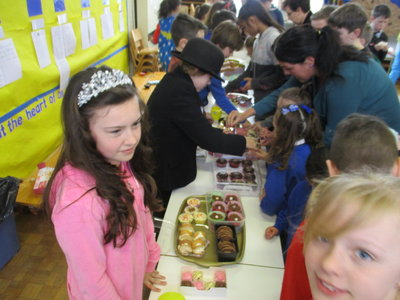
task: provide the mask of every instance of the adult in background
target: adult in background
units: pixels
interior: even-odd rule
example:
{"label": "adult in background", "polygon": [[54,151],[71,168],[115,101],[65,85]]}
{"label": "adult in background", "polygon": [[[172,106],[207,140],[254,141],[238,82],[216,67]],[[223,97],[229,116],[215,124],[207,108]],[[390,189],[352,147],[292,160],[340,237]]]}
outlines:
{"label": "adult in background", "polygon": [[310,9],[310,0],[285,0],[282,5],[283,10],[287,13],[288,19],[292,21],[295,25],[299,25],[310,24],[311,22],[311,17],[312,13]]}
{"label": "adult in background", "polygon": [[261,3],[265,8],[268,12],[276,21],[278,23],[283,27],[284,25],[284,21],[282,12],[272,4],[272,0],[260,0]]}
{"label": "adult in background", "polygon": [[340,46],[338,34],[328,26],[318,32],[309,26],[298,26],[290,29],[279,37],[274,48],[274,53],[285,74],[292,75],[290,79],[278,89],[262,99],[251,108],[242,113],[232,112],[228,117],[228,124],[235,124],[244,120],[252,115],[262,116],[275,110],[277,100],[280,92],[286,88],[308,84],[308,89],[313,98],[313,105],[320,117],[324,130],[324,142],[329,146],[337,124],[348,115],[355,112],[377,116],[386,122],[388,126],[399,132],[400,128],[400,105],[395,88],[382,67],[366,54],[357,50],[350,46]]}

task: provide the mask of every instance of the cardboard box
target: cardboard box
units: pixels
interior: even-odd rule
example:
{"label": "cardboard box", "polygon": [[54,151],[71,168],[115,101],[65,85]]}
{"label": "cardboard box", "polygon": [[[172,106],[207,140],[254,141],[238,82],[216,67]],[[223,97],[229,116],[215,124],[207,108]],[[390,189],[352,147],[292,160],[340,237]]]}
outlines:
{"label": "cardboard box", "polygon": [[12,259],[12,257],[16,254],[20,248],[20,246],[17,234],[14,214],[9,215],[0,225],[0,243],[1,247],[0,254],[0,270]]}

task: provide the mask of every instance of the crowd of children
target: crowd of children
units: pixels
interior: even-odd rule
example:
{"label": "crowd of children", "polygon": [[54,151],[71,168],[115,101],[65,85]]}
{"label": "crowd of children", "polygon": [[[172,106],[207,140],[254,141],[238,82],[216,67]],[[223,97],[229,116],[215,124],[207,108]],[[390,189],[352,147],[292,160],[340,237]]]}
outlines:
{"label": "crowd of children", "polygon": [[[400,162],[398,154],[398,133],[400,129],[400,105],[395,88],[380,64],[387,52],[387,37],[383,32],[391,13],[386,5],[376,5],[368,25],[368,16],[360,4],[348,3],[339,7],[328,6],[312,16],[309,0],[284,0],[282,7],[295,26],[285,31],[282,25],[282,14],[268,1],[246,0],[236,17],[233,1],[212,2],[199,6],[194,17],[178,13],[181,0],[162,0],[159,13],[159,35],[160,61],[167,73],[155,88],[146,106],[141,100],[130,78],[122,72],[105,66],[83,70],[72,78],[65,93],[62,109],[64,140],[62,152],[45,194],[45,207],[54,225],[57,238],[68,262],[68,291],[70,298],[142,299],[143,284],[153,291],[159,291],[158,285],[166,285],[165,277],[154,270],[161,254],[154,237],[153,215],[162,217],[172,191],[193,181],[196,176],[196,146],[212,152],[241,155],[246,151],[266,162],[267,174],[263,192],[260,196],[260,208],[265,214],[277,216],[275,224],[265,229],[265,239],[280,237],[286,265],[280,299],[323,299],[327,297],[396,300],[400,294],[400,199]],[[254,138],[225,133],[211,125],[203,110],[210,92],[227,115],[226,124],[235,125],[253,115],[262,120],[255,125],[260,135],[261,151]],[[248,35],[245,43],[251,58],[250,64],[243,74],[223,88],[220,71],[225,59],[244,46],[243,34]],[[245,91],[254,89],[257,103],[241,114],[225,95],[229,91]]]}

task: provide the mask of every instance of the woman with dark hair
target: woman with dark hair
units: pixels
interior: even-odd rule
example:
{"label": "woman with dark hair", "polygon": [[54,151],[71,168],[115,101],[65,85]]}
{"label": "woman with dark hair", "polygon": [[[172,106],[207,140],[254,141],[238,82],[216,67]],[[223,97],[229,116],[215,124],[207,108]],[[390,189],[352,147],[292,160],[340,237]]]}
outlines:
{"label": "woman with dark hair", "polygon": [[[283,29],[269,14],[260,2],[251,0],[247,2],[239,11],[238,22],[244,33],[253,37],[258,36],[254,44],[251,62],[246,70],[236,79],[228,83],[225,91],[230,92],[238,90],[246,93],[248,89],[253,89],[256,102],[265,96],[269,92],[277,88],[284,83],[286,79],[281,69],[278,64],[272,49],[272,45]],[[243,87],[243,80],[245,84]]]}
{"label": "woman with dark hair", "polygon": [[400,128],[400,106],[396,91],[383,69],[366,54],[348,46],[340,46],[338,34],[328,26],[317,32],[311,26],[300,26],[291,28],[280,36],[274,46],[274,52],[285,74],[292,76],[286,83],[243,113],[231,112],[228,118],[228,123],[235,124],[244,120],[253,115],[262,116],[275,110],[276,102],[281,91],[287,88],[307,84],[313,99],[313,105],[320,117],[324,130],[324,141],[329,146],[337,124],[348,115],[355,112],[377,116],[386,122],[390,127],[399,132]]}

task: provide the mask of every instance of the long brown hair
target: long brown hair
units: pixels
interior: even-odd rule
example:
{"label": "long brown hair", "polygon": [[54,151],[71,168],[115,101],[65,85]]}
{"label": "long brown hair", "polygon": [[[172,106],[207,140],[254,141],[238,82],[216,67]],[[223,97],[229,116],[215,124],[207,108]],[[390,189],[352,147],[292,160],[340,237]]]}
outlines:
{"label": "long brown hair", "polygon": [[[294,148],[296,141],[303,139],[313,149],[322,146],[322,130],[318,115],[314,110],[304,105],[292,105],[281,107],[274,115],[274,127],[275,137],[272,142],[268,152],[267,163],[279,163],[279,169],[283,170],[287,168],[290,156]],[[285,111],[290,110],[289,112],[285,113]]]}
{"label": "long brown hair", "polygon": [[108,67],[104,66],[98,68],[89,68],[73,76],[66,90],[62,105],[62,117],[64,133],[64,140],[60,157],[44,194],[44,204],[47,214],[51,216],[53,199],[50,193],[55,176],[67,163],[86,172],[94,178],[96,186],[85,193],[95,189],[97,194],[109,204],[110,212],[106,218],[108,229],[104,236],[104,243],[113,242],[114,247],[121,247],[137,228],[137,221],[135,212],[133,208],[134,196],[128,189],[123,180],[125,175],[121,173],[118,167],[109,163],[99,152],[89,129],[89,121],[97,109],[107,106],[121,104],[135,97],[138,101],[142,114],[141,123],[142,137],[136,148],[134,157],[130,162],[131,168],[139,182],[144,186],[144,204],[153,211],[160,209],[156,195],[156,186],[153,178],[149,175],[153,169],[150,159],[151,151],[148,138],[149,125],[147,118],[146,107],[140,99],[136,89],[132,84],[120,85],[109,89],[91,98],[89,102],[79,108],[77,104],[77,97],[84,83],[89,83],[93,74],[99,71],[112,70]]}

